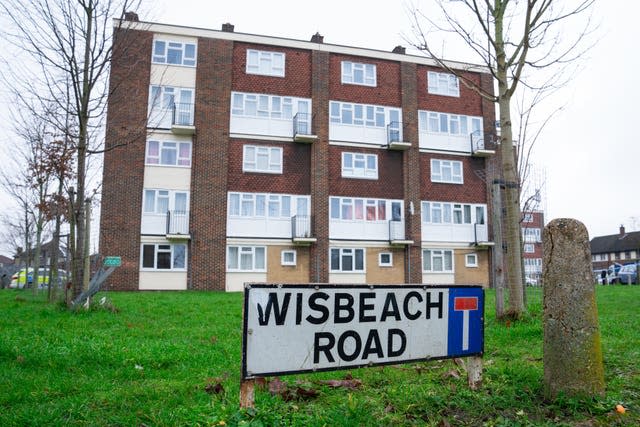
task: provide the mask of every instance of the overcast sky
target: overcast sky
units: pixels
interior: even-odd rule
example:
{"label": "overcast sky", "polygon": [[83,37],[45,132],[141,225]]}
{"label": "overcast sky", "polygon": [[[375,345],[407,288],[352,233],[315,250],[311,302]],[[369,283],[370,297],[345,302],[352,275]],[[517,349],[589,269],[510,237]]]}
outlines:
{"label": "overcast sky", "polygon": [[[636,76],[640,67],[639,47],[640,29],[636,21],[640,7],[639,3],[620,0],[600,1],[595,4],[594,15],[600,21],[599,42],[589,53],[589,58],[580,74],[557,97],[555,105],[563,104],[565,109],[554,117],[535,147],[533,158],[540,179],[544,178],[543,205],[547,221],[561,217],[577,218],[587,226],[590,237],[617,233],[620,225],[625,225],[628,231],[640,230],[640,154],[639,133],[633,127],[638,117],[640,89]],[[406,0],[326,0],[322,1],[256,0],[205,1],[199,0],[155,0],[147,13],[141,13],[141,18],[169,24],[216,29],[226,22],[234,24],[236,32],[309,40],[312,34],[319,32],[324,36],[325,43],[353,46],[389,51],[397,45],[410,46],[403,36],[410,34]],[[450,40],[441,46],[446,57],[476,63],[480,62],[477,58],[460,52]],[[10,104],[6,98],[7,92],[0,87],[0,104],[5,110]],[[14,142],[4,131],[0,137],[0,144],[8,147]],[[0,205],[8,205],[7,199],[0,196]],[[427,2],[414,0],[421,8]],[[451,8],[463,6],[452,2]]]}

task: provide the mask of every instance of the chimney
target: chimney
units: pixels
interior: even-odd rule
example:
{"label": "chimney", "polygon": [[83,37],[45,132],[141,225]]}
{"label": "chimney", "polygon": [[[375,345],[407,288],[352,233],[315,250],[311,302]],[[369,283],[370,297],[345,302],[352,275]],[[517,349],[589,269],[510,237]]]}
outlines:
{"label": "chimney", "polygon": [[127,21],[138,22],[139,20],[138,14],[134,12],[130,11],[124,13],[124,20]]}
{"label": "chimney", "polygon": [[620,234],[620,238],[624,237],[626,233],[625,232],[625,228],[623,224],[621,224],[619,230]]}
{"label": "chimney", "polygon": [[225,23],[223,24],[222,25],[222,31],[225,32],[234,32],[234,25],[230,23]]}
{"label": "chimney", "polygon": [[318,32],[317,32],[312,36],[311,41],[312,42],[322,44],[323,42],[323,36]]}
{"label": "chimney", "polygon": [[403,54],[405,54],[406,50],[406,48],[400,45],[397,45],[392,51],[392,53]]}

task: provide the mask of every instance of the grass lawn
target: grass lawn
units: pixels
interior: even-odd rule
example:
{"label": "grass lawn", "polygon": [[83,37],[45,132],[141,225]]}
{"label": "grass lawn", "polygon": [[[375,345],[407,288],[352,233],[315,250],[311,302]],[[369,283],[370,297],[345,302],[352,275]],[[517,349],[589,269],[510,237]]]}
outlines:
{"label": "grass lawn", "polygon": [[[167,426],[172,425],[332,426],[447,425],[494,426],[564,425],[581,426],[640,425],[640,286],[600,286],[597,291],[607,390],[605,398],[583,400],[565,398],[545,402],[542,395],[542,358],[541,289],[528,289],[529,313],[523,321],[507,325],[494,321],[493,292],[487,291],[487,300],[483,386],[475,393],[467,388],[465,371],[451,360],[281,377],[256,390],[256,409],[238,409],[241,353],[242,294],[190,292],[103,293],[118,310],[99,308],[74,314],[27,291],[0,290],[0,426],[48,425],[80,425]],[[324,380],[352,379],[334,387]],[[619,403],[628,410],[622,415],[614,410]]]}

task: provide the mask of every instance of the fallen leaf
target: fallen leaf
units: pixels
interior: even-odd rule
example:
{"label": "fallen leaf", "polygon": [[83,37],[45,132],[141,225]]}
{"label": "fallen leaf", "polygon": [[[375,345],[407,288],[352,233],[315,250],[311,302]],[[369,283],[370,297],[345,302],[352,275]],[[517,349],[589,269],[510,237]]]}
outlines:
{"label": "fallen leaf", "polygon": [[209,394],[220,394],[224,392],[224,388],[220,382],[210,383],[212,382],[205,384],[204,390]]}

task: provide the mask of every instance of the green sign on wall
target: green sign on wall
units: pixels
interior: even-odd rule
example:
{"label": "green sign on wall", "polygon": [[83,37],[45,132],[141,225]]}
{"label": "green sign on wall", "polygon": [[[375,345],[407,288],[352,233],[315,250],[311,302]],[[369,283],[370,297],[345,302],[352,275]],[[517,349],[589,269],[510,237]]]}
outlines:
{"label": "green sign on wall", "polygon": [[103,264],[106,267],[117,267],[121,266],[121,257],[119,256],[107,256],[109,257],[105,257]]}

